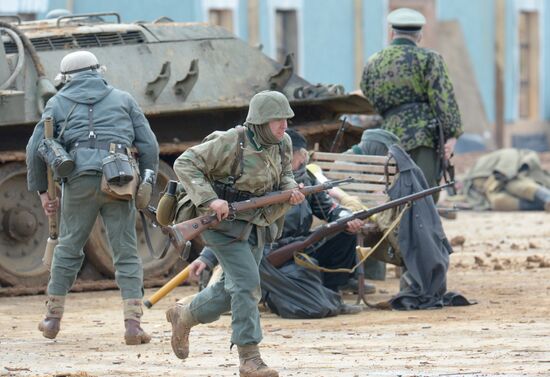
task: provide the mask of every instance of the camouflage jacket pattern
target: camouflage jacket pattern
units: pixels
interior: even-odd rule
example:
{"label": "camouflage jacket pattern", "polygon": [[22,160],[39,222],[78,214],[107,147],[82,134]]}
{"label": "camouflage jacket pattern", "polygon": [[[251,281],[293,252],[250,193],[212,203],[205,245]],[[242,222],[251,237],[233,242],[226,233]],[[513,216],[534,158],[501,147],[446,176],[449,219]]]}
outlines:
{"label": "camouflage jacket pattern", "polygon": [[405,38],[394,39],[390,46],[375,54],[370,57],[364,69],[361,85],[363,93],[380,115],[384,117],[382,128],[394,133],[400,140],[403,147],[408,151],[421,146],[436,148],[438,135],[435,127],[437,123],[443,126],[445,140],[454,137],[459,137],[462,133],[461,117],[454,93],[453,87],[443,59],[438,53],[428,49],[417,47],[415,43]]}
{"label": "camouflage jacket pattern", "polygon": [[[237,157],[236,152],[238,145],[238,133],[236,127],[226,131],[216,131],[205,138],[204,142],[186,150],[174,163],[174,169],[188,196],[199,211],[204,211],[208,203],[218,197],[211,184],[215,181],[228,183],[234,161]],[[243,173],[236,181],[234,186],[237,190],[249,192],[257,196],[263,195],[274,190],[284,190],[293,188],[298,186],[293,177],[291,164],[292,156],[292,146],[290,138],[286,133],[283,140],[284,161],[281,161],[281,155],[278,144],[267,148],[260,147],[251,132],[247,130],[243,152]],[[284,203],[244,212],[237,214],[236,219],[246,221],[259,226],[268,226],[283,216],[290,207],[289,203]]]}

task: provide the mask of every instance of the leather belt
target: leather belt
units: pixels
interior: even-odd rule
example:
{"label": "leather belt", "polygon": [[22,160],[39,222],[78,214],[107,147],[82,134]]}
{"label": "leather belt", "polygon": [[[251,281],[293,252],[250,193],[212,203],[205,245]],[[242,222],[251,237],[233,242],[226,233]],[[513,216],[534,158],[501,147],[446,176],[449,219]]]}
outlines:
{"label": "leather belt", "polygon": [[124,144],[119,143],[103,142],[99,142],[95,141],[91,147],[92,143],[88,140],[84,141],[80,141],[75,143],[71,145],[69,151],[80,148],[99,149],[107,151],[111,151],[111,145],[113,145],[113,151],[116,153],[121,153],[129,156],[129,148]]}
{"label": "leather belt", "polygon": [[385,118],[395,114],[401,111],[423,105],[428,105],[428,103],[424,102],[411,102],[403,104],[402,104],[396,107],[394,107],[386,111],[382,114],[382,117]]}

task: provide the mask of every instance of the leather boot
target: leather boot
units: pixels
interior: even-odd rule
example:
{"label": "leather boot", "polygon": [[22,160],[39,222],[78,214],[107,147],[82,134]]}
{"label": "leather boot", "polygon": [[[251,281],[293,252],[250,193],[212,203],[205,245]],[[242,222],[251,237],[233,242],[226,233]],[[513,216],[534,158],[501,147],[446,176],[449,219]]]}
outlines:
{"label": "leather boot", "polygon": [[124,316],[125,332],[124,337],[126,345],[136,345],[149,343],[152,337],[142,329],[140,325],[140,320],[143,314],[141,303],[141,299],[127,299],[123,300],[124,310]]}
{"label": "leather boot", "polygon": [[187,359],[189,352],[189,335],[191,328],[200,323],[194,319],[188,305],[177,304],[166,311],[166,320],[171,323],[172,327],[171,346],[176,356],[181,359]]}
{"label": "leather boot", "polygon": [[60,329],[60,321],[63,315],[65,302],[65,296],[61,296],[49,295],[46,302],[46,314],[44,319],[39,323],[38,328],[42,333],[45,338],[51,339],[55,339]]}
{"label": "leather boot", "polygon": [[268,367],[263,361],[260,354],[258,345],[247,345],[245,346],[238,346],[238,350],[240,363],[239,369],[240,377],[278,377],[279,375],[277,371]]}
{"label": "leather boot", "polygon": [[543,207],[545,211],[550,212],[550,190],[542,186],[536,190],[535,194],[534,201],[540,203],[542,207]]}

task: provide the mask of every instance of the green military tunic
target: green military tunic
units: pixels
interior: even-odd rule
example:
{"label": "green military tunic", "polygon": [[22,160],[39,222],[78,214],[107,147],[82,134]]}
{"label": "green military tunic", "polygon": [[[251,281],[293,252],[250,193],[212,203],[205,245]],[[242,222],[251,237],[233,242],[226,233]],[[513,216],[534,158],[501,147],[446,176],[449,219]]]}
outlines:
{"label": "green military tunic", "polygon": [[366,97],[383,118],[382,128],[391,132],[399,138],[403,147],[407,152],[419,147],[435,148],[437,139],[435,124],[439,123],[443,127],[445,139],[458,137],[463,133],[459,109],[455,98],[452,84],[442,57],[437,53],[428,49],[417,47],[413,41],[405,38],[398,38],[388,47],[370,57],[364,70],[361,85],[361,89]]}
{"label": "green military tunic", "polygon": [[[274,239],[283,227],[277,222],[289,208],[290,204],[284,203],[240,213],[232,221],[226,220],[213,229],[203,232],[202,237],[205,243],[209,245],[222,266],[223,272],[221,280],[201,291],[188,306],[192,315],[198,323],[209,323],[218,319],[221,314],[230,310],[232,314],[232,343],[240,346],[259,343],[262,337],[259,319],[258,303],[261,296],[258,266],[260,262],[266,237],[266,229],[270,230],[268,239]],[[187,193],[188,198],[200,212],[208,211],[208,203],[218,198],[211,185],[215,181],[228,183],[237,154],[239,142],[238,132],[236,128],[223,132],[216,132],[208,136],[202,144],[190,148],[177,159],[173,168]],[[235,182],[235,188],[259,196],[278,189],[283,190],[298,187],[293,177],[291,162],[291,139],[286,133],[282,142],[283,154],[278,144],[263,148],[251,132],[246,128],[243,155],[243,173]]]}

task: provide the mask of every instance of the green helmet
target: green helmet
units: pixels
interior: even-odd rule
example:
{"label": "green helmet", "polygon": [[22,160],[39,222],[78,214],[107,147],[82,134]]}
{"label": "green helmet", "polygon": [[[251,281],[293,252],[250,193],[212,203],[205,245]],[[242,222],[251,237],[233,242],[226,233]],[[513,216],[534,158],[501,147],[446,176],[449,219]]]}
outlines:
{"label": "green helmet", "polygon": [[246,120],[247,123],[254,124],[263,124],[276,119],[286,119],[294,117],[294,113],[285,95],[276,91],[266,91],[268,90],[255,94],[250,102],[248,114]]}

